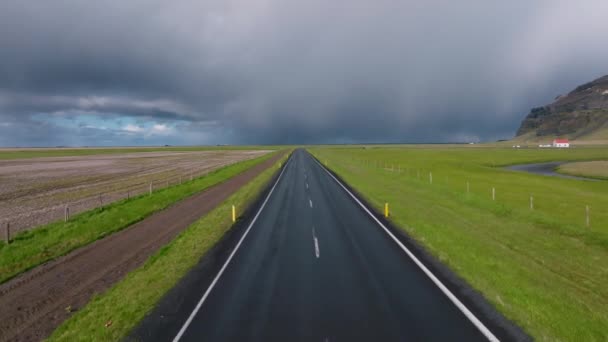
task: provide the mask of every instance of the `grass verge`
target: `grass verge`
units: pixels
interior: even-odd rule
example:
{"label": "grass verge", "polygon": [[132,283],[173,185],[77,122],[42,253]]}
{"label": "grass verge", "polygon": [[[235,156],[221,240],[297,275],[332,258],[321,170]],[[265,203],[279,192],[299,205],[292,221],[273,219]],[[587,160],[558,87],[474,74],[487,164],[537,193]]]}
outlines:
{"label": "grass verge", "polygon": [[[542,176],[510,171],[491,166],[561,160],[603,159],[608,153],[608,149],[557,151],[469,148],[408,148],[400,147],[364,149],[360,147],[311,149],[312,153],[358,191],[380,212],[387,201],[391,208],[391,220],[484,295],[496,308],[538,340],[543,341],[603,341],[608,340],[608,255],[608,213],[601,208],[608,208],[608,182],[593,182]],[[591,208],[590,227],[585,224],[585,205]],[[534,197],[533,210],[529,200],[531,193]],[[493,186],[496,190],[495,201],[491,196]]]}
{"label": "grass verge", "polygon": [[54,259],[115,232],[123,229],[183,199],[234,176],[271,157],[275,153],[271,153],[257,158],[236,163],[213,171],[201,177],[185,183],[157,191],[150,195],[144,195],[120,201],[76,215],[67,222],[55,222],[30,231],[23,232],[15,236],[13,241],[9,244],[0,241],[0,283],[7,281],[15,276],[43,263]]}
{"label": "grass verge", "polygon": [[[240,189],[217,208],[193,224],[170,243],[161,249],[140,268],[129,274],[120,282],[105,293],[94,298],[90,303],[59,327],[50,337],[49,341],[74,341],[78,340],[95,341],[112,341],[121,339],[151,310],[167,291],[171,289],[230,228],[232,224],[229,215],[233,204],[241,208],[246,208],[254,201],[277,169],[271,167]],[[105,327],[107,322],[112,322],[111,326]]]}

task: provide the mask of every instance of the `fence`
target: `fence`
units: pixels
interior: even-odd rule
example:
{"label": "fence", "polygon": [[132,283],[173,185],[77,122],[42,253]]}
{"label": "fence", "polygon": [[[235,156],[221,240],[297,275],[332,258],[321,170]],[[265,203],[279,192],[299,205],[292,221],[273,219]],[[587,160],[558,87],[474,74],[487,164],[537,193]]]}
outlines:
{"label": "fence", "polygon": [[[188,169],[178,169],[177,173],[167,177],[156,178],[150,181],[139,181],[135,178],[135,183],[124,188],[115,190],[101,191],[77,200],[69,201],[59,201],[55,204],[49,205],[43,208],[26,211],[11,215],[7,215],[0,223],[1,235],[7,243],[10,238],[20,231],[57,221],[67,221],[70,217],[82,212],[101,207],[122,200],[146,194],[150,194],[157,191],[189,181],[191,181],[212,171],[230,164],[231,163],[223,163],[209,167]],[[114,179],[114,184],[118,181]]]}
{"label": "fence", "polygon": [[[365,167],[370,168],[378,169],[384,172],[410,177],[420,182],[433,186],[443,186],[454,192],[454,187],[458,184],[450,186],[449,177],[445,175],[445,183],[441,184],[434,184],[433,179],[433,172],[423,168],[412,168],[398,164],[391,164],[384,161],[372,160],[363,160],[355,158],[350,158],[350,164],[357,163]],[[592,208],[588,203],[583,206],[572,206],[570,210],[577,211],[580,219],[571,223],[590,228],[592,225]],[[535,205],[535,199],[533,194],[527,193],[522,193],[521,199],[523,207],[528,207],[532,211],[541,211]],[[495,186],[488,186],[487,191],[487,199],[500,204],[500,194],[498,190]],[[474,183],[475,179],[472,177],[463,181],[461,192],[467,194],[473,194],[471,188]],[[595,215],[601,215],[601,212]]]}

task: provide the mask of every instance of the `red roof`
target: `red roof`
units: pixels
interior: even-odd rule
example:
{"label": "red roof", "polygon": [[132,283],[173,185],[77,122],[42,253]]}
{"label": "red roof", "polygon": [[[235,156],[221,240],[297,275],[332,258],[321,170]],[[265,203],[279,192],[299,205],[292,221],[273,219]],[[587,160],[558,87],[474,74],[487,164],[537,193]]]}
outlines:
{"label": "red roof", "polygon": [[569,143],[569,140],[567,139],[554,139],[554,141],[552,142],[557,143]]}

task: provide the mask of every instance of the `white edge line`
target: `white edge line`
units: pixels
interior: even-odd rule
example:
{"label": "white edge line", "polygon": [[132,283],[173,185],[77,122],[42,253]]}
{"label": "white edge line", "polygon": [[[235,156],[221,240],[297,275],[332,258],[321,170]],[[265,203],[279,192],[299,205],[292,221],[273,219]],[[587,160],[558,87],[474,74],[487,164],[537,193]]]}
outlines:
{"label": "white edge line", "polygon": [[[279,182],[284,172],[287,168],[287,162],[285,166],[268,194],[262,205],[256,214],[243,235],[240,239],[237,244],[212,282],[209,286],[204,294],[178,333],[173,340],[173,342],[178,342],[186,331],[214,287],[220,278],[247,235],[267,203],[274,190]],[[292,160],[289,157],[288,163]]]}
{"label": "white edge line", "polygon": [[489,341],[498,341],[500,340],[473,314],[449,289],[400,241],[390,231],[381,221],[377,219],[375,215],[350,191],[330,172],[314,158],[312,159],[339,184],[368,214],[377,224],[381,226],[384,230],[401,248],[414,262],[432,281],[448,298],[471,322]]}

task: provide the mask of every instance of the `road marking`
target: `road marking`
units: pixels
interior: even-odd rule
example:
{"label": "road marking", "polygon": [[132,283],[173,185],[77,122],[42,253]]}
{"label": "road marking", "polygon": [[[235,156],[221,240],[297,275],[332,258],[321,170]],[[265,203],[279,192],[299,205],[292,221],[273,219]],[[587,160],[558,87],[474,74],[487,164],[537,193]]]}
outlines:
{"label": "road marking", "polygon": [[342,187],[374,221],[387,233],[414,262],[448,298],[471,322],[488,340],[494,342],[500,341],[462,302],[412,253],[399,239],[397,239],[383,223],[377,219],[375,215],[350,191],[330,172],[314,158],[313,159],[336,183]]}
{"label": "road marking", "polygon": [[306,183],[306,189],[309,189],[309,186],[307,182]]}
{"label": "road marking", "polygon": [[290,157],[283,169],[282,169],[280,174],[264,201],[251,222],[224,264],[194,309],[178,333],[173,340],[173,342],[178,342],[182,337],[214,287],[217,283],[239,248],[258,218],[260,214],[265,207],[281,178],[284,172],[287,168],[287,164],[291,161]]}
{"label": "road marking", "polygon": [[309,199],[309,202],[310,208],[313,208],[313,204],[311,199]]}
{"label": "road marking", "polygon": [[316,258],[320,258],[320,251],[319,246],[318,239],[315,232],[315,228],[313,226],[312,231],[313,239],[315,250],[315,252]]}

